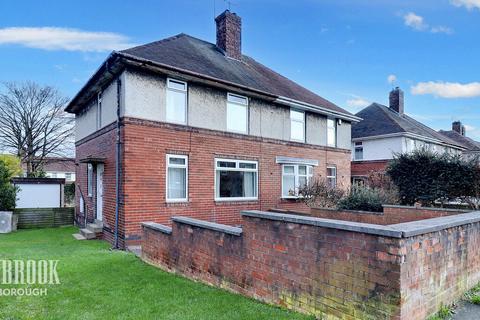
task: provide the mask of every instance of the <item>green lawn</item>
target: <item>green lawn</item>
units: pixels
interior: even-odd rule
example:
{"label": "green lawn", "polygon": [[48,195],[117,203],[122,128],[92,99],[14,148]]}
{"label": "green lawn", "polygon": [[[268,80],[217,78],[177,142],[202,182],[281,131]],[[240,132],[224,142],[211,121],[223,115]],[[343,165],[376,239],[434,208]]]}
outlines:
{"label": "green lawn", "polygon": [[[257,302],[253,300],[167,273],[144,263],[130,253],[109,250],[109,244],[102,241],[75,241],[71,235],[77,231],[75,227],[64,228],[22,231],[7,235],[0,235],[0,259],[59,259],[58,272],[61,284],[48,286],[48,296],[36,297],[10,297],[0,296],[0,319],[176,319],[312,319],[302,315]],[[0,284],[0,289],[13,286]]]}

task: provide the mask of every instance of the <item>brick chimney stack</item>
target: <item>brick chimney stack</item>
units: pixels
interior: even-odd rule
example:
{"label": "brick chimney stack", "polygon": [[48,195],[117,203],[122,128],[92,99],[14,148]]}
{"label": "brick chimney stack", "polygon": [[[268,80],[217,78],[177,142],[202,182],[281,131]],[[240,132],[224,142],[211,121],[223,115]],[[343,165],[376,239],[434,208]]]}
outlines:
{"label": "brick chimney stack", "polygon": [[465,136],[466,132],[465,126],[459,121],[454,121],[452,124],[452,130],[455,131],[463,136]]}
{"label": "brick chimney stack", "polygon": [[241,60],[242,55],[241,48],[241,18],[234,13],[232,13],[228,10],[225,10],[224,12],[215,18],[216,26],[216,44],[219,48],[225,52],[226,56],[239,60]]}
{"label": "brick chimney stack", "polygon": [[404,92],[398,87],[397,87],[391,91],[389,95],[389,104],[390,108],[400,114],[404,114]]}

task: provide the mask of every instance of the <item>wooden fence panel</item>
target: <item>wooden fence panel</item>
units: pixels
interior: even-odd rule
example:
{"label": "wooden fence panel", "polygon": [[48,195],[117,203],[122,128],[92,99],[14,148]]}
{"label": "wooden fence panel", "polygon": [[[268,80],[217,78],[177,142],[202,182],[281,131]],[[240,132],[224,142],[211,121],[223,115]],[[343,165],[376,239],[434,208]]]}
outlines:
{"label": "wooden fence panel", "polygon": [[74,221],[74,207],[67,207],[65,208],[23,208],[14,210],[14,214],[18,215],[19,218],[18,223],[18,229],[46,228],[73,225]]}

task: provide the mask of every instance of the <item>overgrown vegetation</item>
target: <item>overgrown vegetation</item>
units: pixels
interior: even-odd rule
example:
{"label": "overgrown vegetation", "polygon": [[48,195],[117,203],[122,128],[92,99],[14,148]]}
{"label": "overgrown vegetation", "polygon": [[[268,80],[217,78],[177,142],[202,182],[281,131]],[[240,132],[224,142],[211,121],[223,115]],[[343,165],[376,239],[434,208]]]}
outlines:
{"label": "overgrown vegetation", "polygon": [[468,291],[465,295],[466,300],[473,304],[480,305],[480,283],[475,286],[475,287]]}
{"label": "overgrown vegetation", "polygon": [[342,198],[338,203],[337,208],[347,210],[355,210],[377,212],[383,212],[383,204],[387,203],[387,198],[382,190],[378,189],[375,189],[363,186],[354,186],[346,197]]}
{"label": "overgrown vegetation", "polygon": [[448,319],[454,314],[453,309],[454,309],[453,306],[450,306],[442,305],[439,311],[435,315],[428,318],[428,320],[443,320]]}
{"label": "overgrown vegetation", "polygon": [[12,172],[2,159],[0,162],[0,211],[8,211],[15,208],[16,200],[17,188],[11,184],[10,180],[12,176]]}
{"label": "overgrown vegetation", "polygon": [[64,196],[65,204],[68,206],[74,206],[75,194],[75,183],[71,183],[69,184],[65,184],[64,189]]}
{"label": "overgrown vegetation", "polygon": [[480,205],[478,201],[480,197],[480,168],[478,159],[473,159],[465,160],[459,155],[452,155],[447,153],[441,154],[436,153],[426,150],[418,150],[411,153],[397,155],[390,163],[387,169],[387,173],[398,188],[401,204],[410,205],[419,202],[425,206],[433,206],[436,202],[443,204],[452,201],[461,201],[469,204],[474,209],[479,209]]}
{"label": "overgrown vegetation", "polygon": [[21,165],[21,163],[20,158],[17,157],[13,155],[7,154],[0,154],[0,161],[4,163],[8,168],[10,172],[11,177],[14,177],[21,176],[23,172]]}
{"label": "overgrown vegetation", "polygon": [[309,207],[336,208],[338,203],[346,194],[346,190],[340,187],[333,186],[324,178],[320,177],[312,178],[308,184],[304,186],[299,188],[299,194],[304,203],[306,203]]}

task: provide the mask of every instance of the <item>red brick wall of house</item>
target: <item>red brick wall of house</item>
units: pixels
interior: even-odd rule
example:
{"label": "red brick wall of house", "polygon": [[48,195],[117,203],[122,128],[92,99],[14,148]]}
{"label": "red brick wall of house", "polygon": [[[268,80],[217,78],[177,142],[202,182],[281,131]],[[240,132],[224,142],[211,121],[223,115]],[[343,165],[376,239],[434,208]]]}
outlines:
{"label": "red brick wall of house", "polygon": [[413,236],[392,237],[311,225],[298,222],[280,221],[254,217],[244,217],[242,234],[238,236],[174,221],[171,235],[144,226],[143,259],[166,269],[181,273],[188,277],[226,288],[265,301],[319,316],[327,314],[329,319],[384,319],[423,320],[437,312],[441,306],[453,303],[480,281],[480,255],[477,250],[480,245],[480,222],[469,223],[469,217],[459,226],[449,227],[448,223],[440,230]]}
{"label": "red brick wall of house", "polygon": [[[141,237],[141,222],[148,221],[169,224],[171,215],[182,215],[210,221],[233,225],[241,223],[239,211],[248,209],[265,210],[275,207],[287,209],[304,210],[308,209],[302,202],[281,199],[281,165],[276,163],[276,156],[284,156],[319,160],[319,166],[314,168],[314,174],[325,176],[327,164],[336,165],[338,185],[349,186],[350,181],[350,151],[228,133],[130,118],[123,118],[122,123],[122,179],[121,234],[130,243],[138,242]],[[216,157],[256,160],[259,164],[258,201],[219,202],[214,201],[214,161]],[[77,144],[77,160],[89,155],[106,158],[104,179],[104,219],[113,231],[115,206],[115,131],[113,127],[108,130],[105,128],[93,137],[84,139]],[[167,203],[165,198],[166,188],[166,154],[180,154],[189,155],[188,182],[189,203]],[[82,164],[77,169],[78,185],[86,196],[86,164]],[[94,198],[86,200],[89,213],[89,217],[93,217],[95,205]]]}
{"label": "red brick wall of house", "polygon": [[452,209],[428,208],[401,206],[385,206],[382,212],[368,212],[364,211],[342,210],[319,208],[311,208],[310,216],[322,218],[333,219],[366,223],[384,225],[388,225],[420,220],[441,217],[465,213],[470,211]]}
{"label": "red brick wall of house", "polygon": [[354,177],[366,177],[372,172],[378,172],[385,171],[386,168],[388,164],[389,160],[376,160],[372,161],[352,161],[351,164],[351,176]]}

